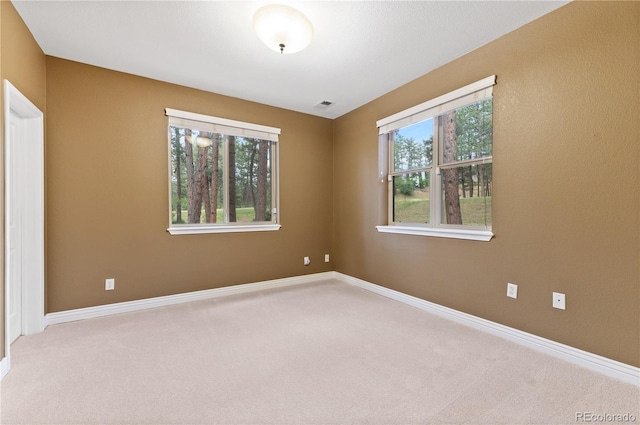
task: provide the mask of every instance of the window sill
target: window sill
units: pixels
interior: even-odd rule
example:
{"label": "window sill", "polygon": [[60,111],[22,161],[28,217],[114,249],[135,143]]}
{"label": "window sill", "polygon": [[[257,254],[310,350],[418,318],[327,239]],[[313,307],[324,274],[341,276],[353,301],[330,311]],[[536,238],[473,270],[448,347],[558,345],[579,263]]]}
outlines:
{"label": "window sill", "polygon": [[274,231],[280,230],[281,224],[256,224],[244,225],[240,224],[238,225],[212,225],[208,226],[204,225],[181,225],[168,228],[167,231],[172,235],[199,234],[224,233],[243,232]]}
{"label": "window sill", "polygon": [[392,226],[376,226],[378,231],[384,233],[406,234],[413,235],[460,239],[482,241],[490,241],[493,236],[492,231],[482,230],[463,229],[441,228],[399,226],[396,225]]}

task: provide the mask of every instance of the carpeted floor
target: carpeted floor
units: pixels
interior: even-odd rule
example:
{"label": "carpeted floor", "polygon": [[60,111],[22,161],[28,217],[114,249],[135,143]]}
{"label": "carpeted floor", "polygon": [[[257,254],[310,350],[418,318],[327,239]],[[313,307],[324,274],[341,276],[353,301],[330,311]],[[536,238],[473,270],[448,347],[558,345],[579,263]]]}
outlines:
{"label": "carpeted floor", "polygon": [[331,280],[52,326],[41,334],[20,338],[11,346],[12,370],[1,383],[1,424],[564,424],[586,423],[587,415],[634,415],[636,423],[640,422],[640,389],[484,333],[471,329],[341,282]]}

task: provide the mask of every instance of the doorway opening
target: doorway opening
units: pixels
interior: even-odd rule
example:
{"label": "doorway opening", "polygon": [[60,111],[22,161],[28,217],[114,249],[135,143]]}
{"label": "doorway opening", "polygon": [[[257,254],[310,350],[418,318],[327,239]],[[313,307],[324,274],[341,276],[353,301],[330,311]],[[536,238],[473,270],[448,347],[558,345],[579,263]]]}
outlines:
{"label": "doorway opening", "polygon": [[18,336],[42,332],[44,328],[44,146],[43,113],[8,81],[4,80],[5,149],[4,168],[5,189],[4,222],[5,243],[4,247],[5,263],[5,357],[2,371],[4,376],[10,367],[10,345]]}

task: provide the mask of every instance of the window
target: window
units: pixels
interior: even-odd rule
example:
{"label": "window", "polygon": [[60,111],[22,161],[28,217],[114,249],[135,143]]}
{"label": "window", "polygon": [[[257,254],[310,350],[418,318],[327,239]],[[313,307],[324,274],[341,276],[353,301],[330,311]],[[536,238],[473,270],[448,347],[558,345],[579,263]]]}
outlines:
{"label": "window", "polygon": [[260,231],[279,230],[278,189],[278,137],[281,129],[169,109],[165,109],[168,120],[170,214],[168,231],[172,234]]}
{"label": "window", "polygon": [[492,138],[493,134],[492,115],[492,89],[496,79],[492,76],[382,120],[378,121],[381,147],[381,158],[380,174],[382,178],[387,177],[388,191],[388,225],[376,227],[382,232],[413,234],[489,241],[493,237],[491,207],[493,187],[492,168]]}

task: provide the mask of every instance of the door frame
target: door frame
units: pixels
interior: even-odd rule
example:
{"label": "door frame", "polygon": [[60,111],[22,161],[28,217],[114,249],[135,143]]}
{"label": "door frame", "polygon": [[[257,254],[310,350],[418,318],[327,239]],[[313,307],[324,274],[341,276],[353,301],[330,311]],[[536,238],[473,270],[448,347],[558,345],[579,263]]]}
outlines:
{"label": "door frame", "polygon": [[11,197],[8,192],[11,186],[7,182],[10,176],[8,155],[12,155],[10,148],[10,134],[9,123],[11,111],[19,117],[26,148],[19,151],[25,152],[19,160],[23,171],[23,178],[18,187],[22,194],[21,217],[22,250],[30,254],[21,256],[29,263],[22,262],[22,324],[21,335],[27,335],[42,332],[45,324],[44,293],[44,133],[44,115],[35,105],[7,80],[4,80],[4,147],[3,174],[5,191],[4,198],[4,258],[5,262],[4,287],[5,360],[7,363],[3,369],[4,375],[10,369],[9,314],[10,288],[8,281],[9,272],[7,259],[8,235],[7,228],[8,224],[6,219]]}

